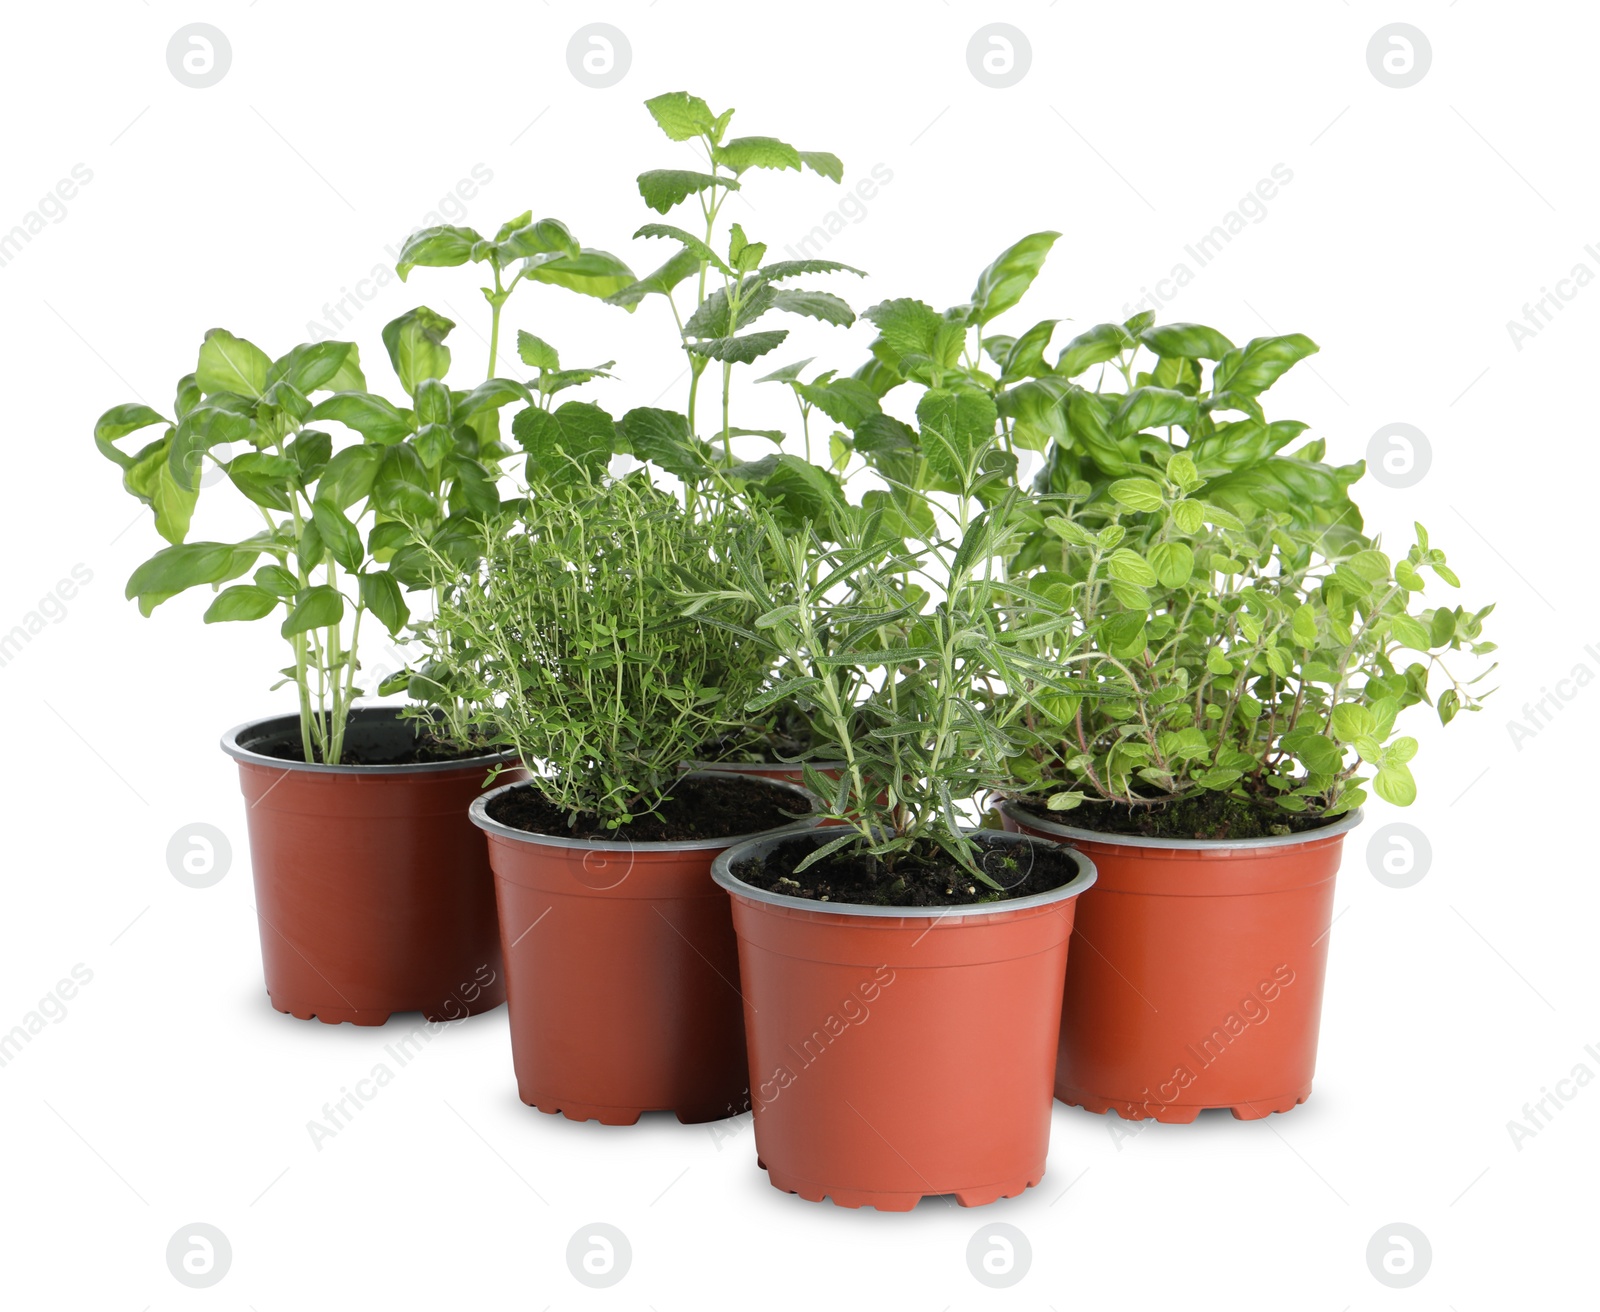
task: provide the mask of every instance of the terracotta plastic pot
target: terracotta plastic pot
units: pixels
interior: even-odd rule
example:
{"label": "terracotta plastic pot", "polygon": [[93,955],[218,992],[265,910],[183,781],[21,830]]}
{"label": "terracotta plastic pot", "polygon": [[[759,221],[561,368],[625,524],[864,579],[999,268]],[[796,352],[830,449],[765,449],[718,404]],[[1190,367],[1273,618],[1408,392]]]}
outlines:
{"label": "terracotta plastic pot", "polygon": [[[577,840],[529,832],[493,821],[486,807],[499,788],[472,803],[471,820],[487,833],[506,963],[513,1060],[521,1100],[547,1113],[617,1125],[635,1124],[644,1111],[671,1110],[684,1124],[718,1120],[747,1109],[748,1095],[737,952],[727,899],[709,875],[713,857],[751,835],[716,840],[640,843]],[[773,782],[794,797],[796,811],[811,811],[816,800],[797,786]],[[790,832],[816,824],[806,818],[775,832]]]}
{"label": "terracotta plastic pot", "polygon": [[[491,875],[481,840],[466,815],[494,765],[515,757],[487,756],[464,762],[366,766],[309,764],[265,755],[261,748],[300,741],[298,716],[277,716],[239,725],[223,736],[222,748],[238,762],[247,820],[267,992],[274,1008],[300,1018],[380,1026],[395,1012],[421,1011],[429,1020],[457,1019],[494,1008],[504,1000],[505,989]],[[411,742],[416,730],[390,706],[353,710],[346,742],[367,748]]]}
{"label": "terracotta plastic pot", "polygon": [[1078,907],[1077,946],[1067,972],[1055,1093],[1063,1101],[1099,1113],[1113,1109],[1125,1118],[1187,1123],[1207,1108],[1226,1108],[1242,1120],[1290,1110],[1309,1096],[1314,1072],[1334,889],[1344,835],[1362,820],[1359,810],[1323,828],[1288,836],[1246,840],[1157,840],[1098,833],[1056,823],[1007,802],[998,807],[1008,829],[1062,841],[1087,854],[1101,873],[1097,887]]}
{"label": "terracotta plastic pot", "polygon": [[[838,1205],[908,1211],[924,1196],[953,1194],[964,1207],[1018,1194],[1042,1178],[1047,1153],[1061,983],[1066,966],[1075,899],[1096,877],[1090,860],[1074,852],[1079,872],[1068,883],[1047,893],[969,908],[900,908],[818,903],[760,891],[731,874],[732,864],[766,853],[782,839],[767,838],[726,852],[713,864],[713,875],[731,894],[738,941],[758,1161],[775,1187],[817,1202],[828,1196]],[[979,837],[991,846],[1023,850],[1034,840],[987,831]],[[835,837],[821,830],[805,839],[819,844]]]}

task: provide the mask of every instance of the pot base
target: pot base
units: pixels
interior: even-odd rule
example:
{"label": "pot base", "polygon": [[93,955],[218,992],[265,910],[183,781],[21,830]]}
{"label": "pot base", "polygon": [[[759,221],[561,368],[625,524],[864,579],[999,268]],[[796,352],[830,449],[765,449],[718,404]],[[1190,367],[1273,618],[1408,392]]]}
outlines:
{"label": "pot base", "polygon": [[1187,1124],[1194,1122],[1201,1111],[1226,1109],[1238,1120],[1260,1120],[1275,1112],[1281,1113],[1291,1111],[1309,1097],[1312,1088],[1309,1084],[1297,1092],[1249,1101],[1238,1105],[1216,1104],[1183,1104],[1175,1103],[1151,1104],[1105,1099],[1077,1089],[1058,1086],[1054,1096],[1063,1103],[1081,1108],[1098,1115],[1113,1110],[1121,1119],[1135,1121],[1151,1119],[1162,1123]]}
{"label": "pot base", "polygon": [[1008,1183],[942,1191],[895,1192],[849,1189],[815,1183],[774,1171],[758,1158],[758,1165],[767,1172],[770,1183],[775,1187],[811,1202],[831,1201],[834,1205],[851,1209],[870,1207],[887,1212],[907,1212],[913,1210],[923,1198],[953,1196],[961,1207],[983,1206],[1003,1198],[1015,1197],[1039,1183],[1044,1173],[1042,1168],[1021,1179]]}
{"label": "pot base", "polygon": [[451,998],[445,1008],[415,1007],[383,1011],[372,1008],[360,1009],[348,1007],[328,1008],[318,1004],[286,1001],[268,992],[269,1002],[275,1010],[302,1020],[316,1020],[329,1025],[348,1023],[363,1027],[383,1026],[395,1014],[421,1013],[426,1022],[439,1024],[448,1023],[493,1010],[506,1002],[503,982],[498,982],[498,988],[485,988],[473,1003],[469,1004]]}
{"label": "pot base", "polygon": [[547,1115],[559,1115],[576,1122],[594,1120],[603,1125],[628,1126],[636,1124],[647,1111],[663,1111],[672,1113],[680,1123],[687,1125],[702,1124],[725,1119],[737,1113],[726,1106],[717,1107],[703,1106],[672,1108],[597,1105],[583,1103],[557,1097],[526,1093],[519,1090],[519,1097],[523,1103]]}

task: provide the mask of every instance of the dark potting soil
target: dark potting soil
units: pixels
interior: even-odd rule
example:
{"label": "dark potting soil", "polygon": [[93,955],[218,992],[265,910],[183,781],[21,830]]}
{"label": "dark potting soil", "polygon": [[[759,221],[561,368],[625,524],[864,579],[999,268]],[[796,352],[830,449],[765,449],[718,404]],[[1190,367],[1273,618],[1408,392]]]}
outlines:
{"label": "dark potting soil", "polygon": [[551,805],[532,786],[524,785],[495,797],[486,806],[491,818],[510,827],[553,836],[602,841],[653,842],[717,839],[761,833],[787,825],[806,814],[804,800],[789,790],[757,778],[731,775],[701,778],[685,778],[673,784],[671,795],[650,814],[641,814],[617,829],[609,829],[593,814],[580,814],[572,824],[566,811]]}
{"label": "dark potting soil", "polygon": [[[354,731],[348,731],[339,764],[361,766],[384,766],[469,761],[504,750],[491,746],[463,748],[435,737],[430,732],[407,741],[360,742]],[[305,754],[297,733],[291,740],[263,742],[251,748],[261,755],[287,761],[304,762]],[[313,745],[316,763],[322,763],[322,753]]]}
{"label": "dark potting soil", "polygon": [[1021,808],[1046,820],[1091,831],[1148,838],[1175,839],[1236,840],[1283,836],[1311,831],[1334,822],[1338,817],[1289,813],[1270,803],[1262,804],[1214,791],[1168,803],[1133,808],[1121,803],[1083,803],[1068,812],[1051,812],[1042,796],[1019,799]]}
{"label": "dark potting soil", "polygon": [[897,856],[891,869],[886,859],[849,846],[796,873],[795,869],[816,847],[815,840],[795,839],[780,843],[764,856],[735,863],[731,872],[743,881],[765,891],[810,900],[861,905],[920,907],[969,905],[1015,899],[1056,889],[1074,878],[1078,866],[1066,850],[1050,844],[986,844],[980,837],[975,844],[978,865],[1001,889],[997,889],[978,879],[937,846],[928,842]]}
{"label": "dark potting soil", "polygon": [[818,740],[809,730],[802,729],[794,733],[776,731],[755,737],[722,739],[707,745],[701,753],[702,759],[710,762],[782,766],[797,764],[799,759],[815,751]]}

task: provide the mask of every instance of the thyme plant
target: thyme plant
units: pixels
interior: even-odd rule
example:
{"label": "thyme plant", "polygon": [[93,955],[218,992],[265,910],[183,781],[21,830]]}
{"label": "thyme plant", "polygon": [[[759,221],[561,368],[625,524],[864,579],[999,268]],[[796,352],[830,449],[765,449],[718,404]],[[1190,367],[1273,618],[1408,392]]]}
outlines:
{"label": "thyme plant", "polygon": [[[532,775],[531,785],[574,826],[580,817],[594,817],[611,830],[658,810],[682,775],[680,765],[733,727],[768,673],[766,651],[736,636],[749,619],[748,606],[731,594],[732,560],[750,529],[726,509],[706,508],[691,516],[677,496],[652,486],[644,470],[612,481],[575,462],[540,486],[488,527],[482,559],[447,595],[435,623],[422,637],[430,649],[429,675],[457,700],[445,704],[453,736],[467,742],[479,737],[513,746]],[[687,574],[721,592],[697,620],[686,615],[679,594]]]}

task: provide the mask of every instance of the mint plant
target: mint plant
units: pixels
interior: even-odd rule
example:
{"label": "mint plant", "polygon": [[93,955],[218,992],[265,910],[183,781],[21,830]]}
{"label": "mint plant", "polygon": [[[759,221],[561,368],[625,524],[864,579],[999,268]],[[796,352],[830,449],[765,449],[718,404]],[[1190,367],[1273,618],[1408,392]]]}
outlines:
{"label": "mint plant", "polygon": [[[646,107],[669,140],[694,146],[703,167],[652,169],[638,175],[639,191],[647,206],[665,217],[692,200],[699,210],[695,231],[665,221],[645,224],[633,235],[676,242],[677,251],[654,272],[609,297],[613,303],[633,308],[652,297],[662,297],[669,308],[690,374],[684,412],[640,406],[621,417],[623,444],[635,456],[681,478],[694,488],[705,482],[718,493],[749,485],[789,510],[794,524],[824,504],[845,504],[837,480],[805,459],[781,451],[750,462],[735,460],[733,439],[755,436],[781,445],[784,432],[737,427],[733,417],[733,371],[776,350],[788,336],[788,329],[754,326],[773,312],[798,315],[845,327],[856,319],[849,304],[832,292],[788,286],[794,279],[808,275],[862,271],[829,259],[767,261],[767,246],[734,221],[721,233],[718,222],[729,196],[744,187],[752,170],[810,171],[837,184],[842,181],[842,163],[829,152],[800,150],[772,136],[728,137],[733,110],[714,113],[702,98],[676,91],[647,100]],[[713,363],[719,376],[718,413],[713,435],[720,452],[702,437],[700,380]],[[675,289],[692,280],[693,296],[687,307],[679,306]]]}

